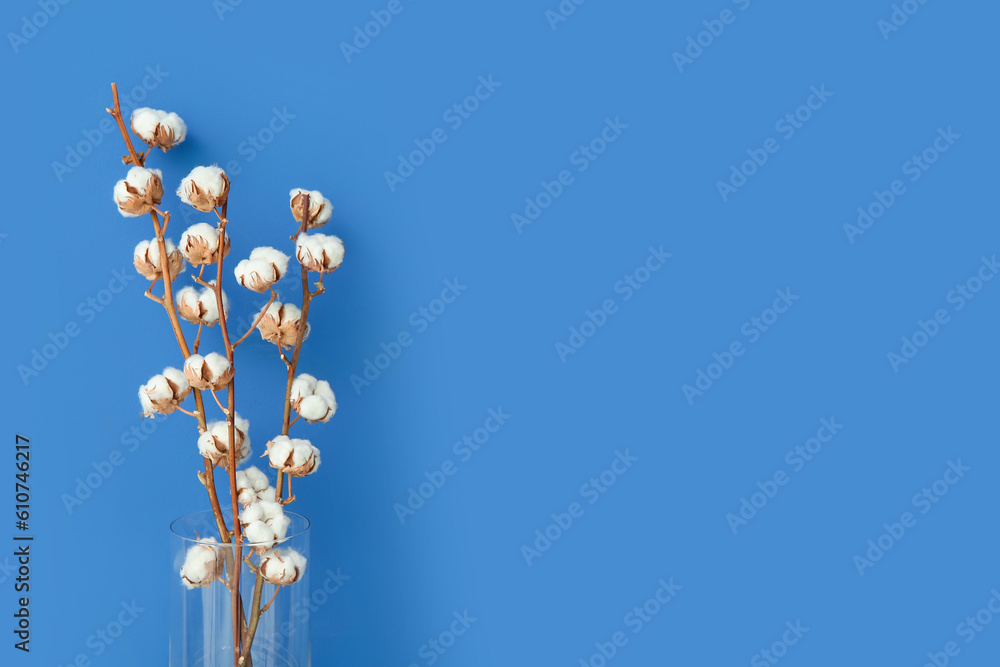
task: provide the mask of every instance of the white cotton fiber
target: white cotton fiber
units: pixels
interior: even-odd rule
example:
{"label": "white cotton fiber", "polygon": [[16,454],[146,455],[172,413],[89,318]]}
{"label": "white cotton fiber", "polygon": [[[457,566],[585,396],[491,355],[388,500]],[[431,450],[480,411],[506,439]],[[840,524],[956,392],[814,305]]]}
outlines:
{"label": "white cotton fiber", "polygon": [[250,487],[254,489],[254,491],[260,491],[269,488],[269,482],[266,474],[255,466],[251,466],[244,471],[245,475]]}
{"label": "white cotton fiber", "polygon": [[214,252],[218,249],[219,230],[215,227],[207,223],[195,223],[186,229],[183,233],[180,240],[180,247],[183,249],[188,243],[189,238],[197,238],[203,240]]}
{"label": "white cotton fiber", "polygon": [[218,544],[214,538],[208,537],[188,549],[185,560],[180,572],[184,585],[189,589],[204,587],[209,585],[215,581],[221,568],[221,549],[214,545]]}
{"label": "white cotton fiber", "polygon": [[291,389],[290,396],[290,400],[294,402],[299,399],[311,396],[315,391],[317,380],[314,376],[304,373],[298,375],[294,380]]}
{"label": "white cotton fiber", "polygon": [[297,408],[298,414],[308,421],[313,422],[325,420],[329,411],[329,407],[322,397],[314,395],[302,399]]}
{"label": "white cotton fiber", "polygon": [[219,197],[223,192],[225,188],[225,182],[223,178],[224,170],[214,165],[212,166],[202,166],[196,167],[182,180],[182,184],[177,193],[185,203],[191,203],[186,198],[188,188],[184,187],[189,183],[193,183],[197,185],[199,189],[215,197]]}
{"label": "white cotton fiber", "polygon": [[225,356],[215,352],[210,353],[204,357],[204,362],[206,363],[214,378],[220,377],[229,371],[231,364]]}
{"label": "white cotton fiber", "polygon": [[134,132],[147,143],[153,143],[155,131],[165,114],[160,110],[145,107],[136,109],[132,112],[131,119],[131,126]]}
{"label": "white cotton fiber", "polygon": [[184,372],[178,369],[170,367],[164,369],[162,375],[178,386],[177,395],[178,397],[186,394],[190,391],[190,387]]}
{"label": "white cotton fiber", "polygon": [[249,260],[259,260],[276,266],[279,278],[286,273],[290,257],[284,253],[272,247],[257,247],[251,252]]}
{"label": "white cotton fiber", "polygon": [[197,306],[199,299],[198,291],[192,286],[185,286],[177,291],[176,298],[178,307],[182,307],[190,309],[197,309]]}
{"label": "white cotton fiber", "polygon": [[265,547],[273,546],[276,537],[273,529],[262,521],[254,521],[246,526],[244,533],[247,542]]}
{"label": "white cotton fiber", "polygon": [[175,145],[185,140],[187,133],[187,128],[186,124],[176,112],[170,112],[163,115],[160,120],[161,125],[169,129],[173,136],[173,141],[171,145]]}

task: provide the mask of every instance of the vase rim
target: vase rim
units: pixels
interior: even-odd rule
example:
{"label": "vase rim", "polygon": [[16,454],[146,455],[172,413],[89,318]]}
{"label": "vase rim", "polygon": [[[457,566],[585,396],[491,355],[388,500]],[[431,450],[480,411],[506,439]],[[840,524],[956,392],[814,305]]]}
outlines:
{"label": "vase rim", "polygon": [[[183,540],[193,543],[208,543],[204,538],[193,538],[180,533],[176,528],[179,523],[188,519],[207,515],[211,517],[210,522],[214,524],[214,514],[213,510],[201,510],[183,515],[177,518],[171,522],[169,528],[171,533],[175,536]],[[304,526],[299,530],[292,534],[286,536],[278,542],[278,546],[289,542],[308,533],[311,527],[311,523],[309,519],[303,515],[296,512],[289,511],[285,511],[285,515],[291,518],[297,518],[304,522]],[[247,548],[267,545],[268,543],[244,541],[242,547]]]}

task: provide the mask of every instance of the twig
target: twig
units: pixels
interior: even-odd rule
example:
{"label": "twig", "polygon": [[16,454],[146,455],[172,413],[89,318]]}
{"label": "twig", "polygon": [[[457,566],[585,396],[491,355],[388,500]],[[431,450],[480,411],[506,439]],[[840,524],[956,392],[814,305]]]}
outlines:
{"label": "twig", "polygon": [[275,589],[275,591],[270,601],[261,609],[261,614],[267,611],[273,603],[276,598],[277,594],[281,587],[279,584]]}
{"label": "twig", "polygon": [[[288,434],[291,423],[291,393],[303,340],[307,326],[307,320],[310,303],[314,295],[309,289],[307,268],[302,264],[301,273],[303,301],[297,334],[291,361],[289,362],[282,353],[282,358],[285,362],[288,370],[286,381],[286,386],[282,436]],[[309,193],[303,193],[303,208],[302,221],[296,234],[290,238],[295,239],[306,230],[309,218]],[[276,491],[276,500],[281,502],[283,481],[283,475],[279,473]],[[290,495],[286,503],[291,501],[295,498]],[[290,489],[291,482],[289,475],[288,485]]]}
{"label": "twig", "polygon": [[228,409],[222,405],[214,390],[209,389],[209,391],[224,414],[228,415],[230,414]]}
{"label": "twig", "polygon": [[198,353],[200,342],[200,337],[203,329],[204,321],[199,321],[197,333],[193,346],[193,353],[196,354]]}
{"label": "twig", "polygon": [[[236,563],[242,561],[243,538],[242,527],[239,521],[238,494],[236,479],[235,392],[235,374],[228,384],[228,409],[227,413],[228,447],[228,472],[232,505],[235,549],[237,550]],[[233,367],[234,358],[233,347],[230,341],[222,292],[223,263],[224,257],[223,246],[227,221],[225,214],[225,203],[222,212],[216,211],[220,218],[220,246],[218,252],[216,281],[214,288],[219,315],[219,323],[228,361]],[[240,567],[234,567],[231,599],[234,646],[234,664],[240,664],[241,648],[240,616],[242,611],[239,594]]]}
{"label": "twig", "polygon": [[[105,109],[115,118],[128,149],[131,162],[134,166],[144,167],[144,159],[139,158],[132,143],[131,138],[125,127],[121,112],[116,82],[111,84],[114,103],[114,109]],[[164,259],[167,255],[161,255]],[[129,162],[124,163],[129,164]]]}
{"label": "twig", "polygon": [[234,348],[244,341],[255,329],[266,313],[267,310],[277,296],[277,294],[272,286],[271,289],[271,297],[260,313],[255,321],[250,328],[238,341],[233,344]]}

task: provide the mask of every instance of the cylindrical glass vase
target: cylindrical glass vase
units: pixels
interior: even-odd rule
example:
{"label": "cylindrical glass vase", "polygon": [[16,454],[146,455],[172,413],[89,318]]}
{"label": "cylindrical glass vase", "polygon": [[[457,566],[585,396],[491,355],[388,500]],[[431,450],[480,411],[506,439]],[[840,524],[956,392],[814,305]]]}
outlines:
{"label": "cylindrical glass vase", "polygon": [[[245,542],[241,551],[229,544],[221,544],[214,515],[210,510],[183,516],[171,524],[171,600],[169,658],[169,667],[311,667],[309,613],[309,570],[307,561],[309,557],[309,521],[301,515],[285,511],[291,521],[284,540],[276,545]],[[237,603],[237,629],[243,662],[234,646],[232,578],[236,561],[240,563]],[[295,582],[279,586],[258,575],[262,561],[267,579]]]}

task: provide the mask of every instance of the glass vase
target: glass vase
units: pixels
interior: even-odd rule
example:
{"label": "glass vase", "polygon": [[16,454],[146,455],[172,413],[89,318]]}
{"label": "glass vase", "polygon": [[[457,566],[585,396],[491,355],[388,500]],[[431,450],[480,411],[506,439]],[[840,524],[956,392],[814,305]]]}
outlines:
{"label": "glass vase", "polygon": [[[272,550],[273,545],[244,542],[242,549],[220,542],[216,519],[210,510],[182,516],[171,524],[170,547],[171,612],[170,616],[169,667],[311,667],[309,604],[309,567],[296,568],[298,562],[287,550],[293,550],[309,561],[309,522],[304,516],[285,511],[291,521],[284,539]],[[293,583],[277,586],[256,573],[263,559],[276,558],[263,570],[269,577],[276,578],[275,571],[290,577],[299,576]],[[240,564],[236,601],[240,653],[235,649],[233,620],[234,598],[232,584],[235,562]],[[224,511],[222,515],[231,518],[232,514]],[[254,609],[264,609],[256,615]]]}

